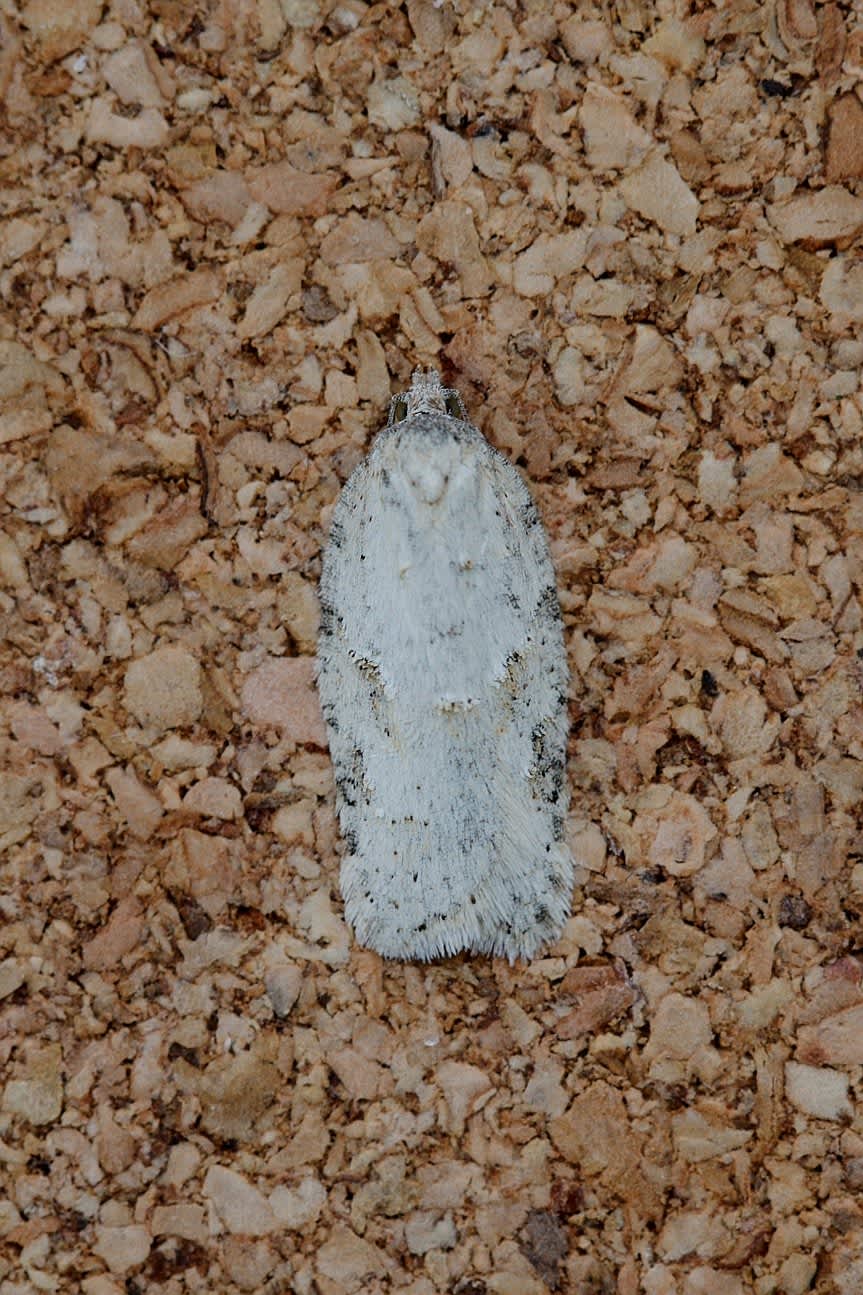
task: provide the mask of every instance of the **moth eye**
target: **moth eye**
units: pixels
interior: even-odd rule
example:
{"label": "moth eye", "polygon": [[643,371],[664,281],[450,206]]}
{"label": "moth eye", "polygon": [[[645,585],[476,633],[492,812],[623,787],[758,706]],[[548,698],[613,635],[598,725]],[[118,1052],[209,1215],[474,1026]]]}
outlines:
{"label": "moth eye", "polygon": [[455,417],[461,419],[463,418],[463,409],[461,401],[457,394],[452,393],[445,396],[445,406],[446,412]]}
{"label": "moth eye", "polygon": [[393,413],[393,422],[400,422],[406,419],[408,412],[408,405],[407,400],[403,398],[398,398],[395,403]]}

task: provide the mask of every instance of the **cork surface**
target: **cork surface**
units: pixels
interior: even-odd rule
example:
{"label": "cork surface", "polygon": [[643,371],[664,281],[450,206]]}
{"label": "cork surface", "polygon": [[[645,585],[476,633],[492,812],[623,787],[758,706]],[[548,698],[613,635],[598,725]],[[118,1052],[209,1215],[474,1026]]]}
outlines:
{"label": "cork surface", "polygon": [[[0,6],[0,510],[0,906],[0,1295],[240,1292],[576,1295],[856,1295],[863,1287],[863,937],[863,660],[863,256],[863,7],[806,0],[581,4],[331,0],[8,0]],[[572,670],[569,838],[578,863],[573,916],[559,942],[529,966],[466,957],[428,967],[386,963],[354,945],[342,918],[332,776],[313,684],[320,550],[336,495],[416,363],[438,365],[489,439],[526,473],[553,541]]]}

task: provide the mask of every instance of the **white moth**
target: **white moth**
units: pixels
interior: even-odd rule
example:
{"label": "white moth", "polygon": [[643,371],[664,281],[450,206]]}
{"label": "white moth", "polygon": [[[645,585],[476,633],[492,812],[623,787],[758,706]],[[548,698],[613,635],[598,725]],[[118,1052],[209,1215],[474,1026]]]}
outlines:
{"label": "white moth", "polygon": [[541,521],[520,475],[469,422],[458,394],[442,387],[438,373],[415,371],[410,390],[393,398],[387,426],[346,484],[336,505],[322,569],[318,682],[338,788],[338,810],[346,847],[340,873],[346,916],[360,942],[389,958],[428,960],[464,950],[525,958],[558,934],[571,909],[572,861],[562,839],[568,798],[565,776],[568,674],[553,570]]}

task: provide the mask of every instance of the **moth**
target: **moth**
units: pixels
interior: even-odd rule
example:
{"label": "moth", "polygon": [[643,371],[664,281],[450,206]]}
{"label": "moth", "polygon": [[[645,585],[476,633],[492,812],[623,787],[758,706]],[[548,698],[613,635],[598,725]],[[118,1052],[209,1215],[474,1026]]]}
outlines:
{"label": "moth", "polygon": [[573,868],[563,837],[568,798],[565,774],[568,674],[559,603],[547,540],[535,505],[517,470],[470,424],[458,392],[443,387],[438,372],[416,370],[409,390],[392,398],[388,423],[345,485],[335,506],[322,564],[318,684],[336,778],[338,813],[345,845],[340,880],[347,919],[359,942],[390,959],[429,960],[465,951],[527,959],[559,933],[570,911]]}

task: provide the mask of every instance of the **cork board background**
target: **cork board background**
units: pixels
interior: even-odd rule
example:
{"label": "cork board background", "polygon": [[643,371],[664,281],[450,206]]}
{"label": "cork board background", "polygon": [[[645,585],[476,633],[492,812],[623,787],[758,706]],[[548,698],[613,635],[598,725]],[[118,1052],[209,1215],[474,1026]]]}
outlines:
{"label": "cork board background", "polygon": [[[373,1292],[468,1295],[795,1295],[863,1290],[863,931],[863,704],[863,341],[863,7],[807,0],[620,3],[312,0],[1,0],[0,5],[0,626],[0,907],[0,1293]],[[389,964],[354,946],[341,914],[332,778],[312,681],[320,550],[335,496],[416,363],[437,363],[490,440],[525,471],[552,537],[572,669],[569,836],[579,865],[573,916],[558,944],[529,966],[465,957],[429,967]]]}

